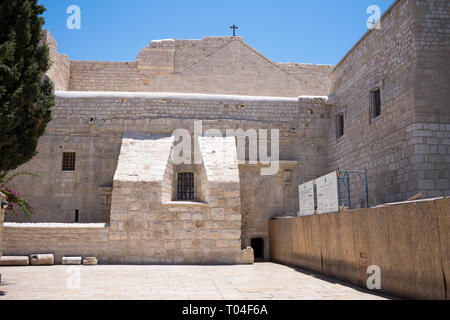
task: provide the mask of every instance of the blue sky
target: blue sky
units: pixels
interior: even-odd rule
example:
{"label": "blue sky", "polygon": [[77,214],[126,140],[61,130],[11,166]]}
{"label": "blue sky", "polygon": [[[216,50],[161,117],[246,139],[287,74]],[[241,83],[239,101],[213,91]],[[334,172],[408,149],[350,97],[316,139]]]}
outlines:
{"label": "blue sky", "polygon": [[[367,30],[366,21],[370,15],[365,12],[370,5],[378,5],[383,13],[395,0],[242,0],[238,1],[232,0],[107,0],[39,0],[47,9],[45,15],[46,25],[58,43],[58,51],[69,55],[72,60],[134,61],[139,51],[153,39],[199,39],[205,36],[218,36],[231,35],[230,25],[236,24],[239,28],[237,35],[242,36],[247,43],[272,60],[278,62],[290,62],[328,64],[336,64]],[[66,25],[66,21],[69,16],[65,11],[69,5],[78,5],[81,10],[81,30],[69,30]]]}

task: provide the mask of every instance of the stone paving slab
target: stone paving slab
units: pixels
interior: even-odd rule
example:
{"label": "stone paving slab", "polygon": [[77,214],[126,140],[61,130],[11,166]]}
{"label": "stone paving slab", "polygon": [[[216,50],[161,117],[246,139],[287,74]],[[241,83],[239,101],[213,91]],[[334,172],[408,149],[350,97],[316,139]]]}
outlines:
{"label": "stone paving slab", "polygon": [[0,267],[3,277],[0,289],[4,294],[0,300],[13,299],[22,300],[45,299],[69,299],[94,300],[98,299],[175,300],[275,300],[279,299],[294,300],[311,300],[316,299],[335,300],[360,300],[387,299],[367,291],[330,279],[303,272],[294,268],[272,263],[257,263],[253,265],[218,266],[143,266],[121,265],[77,266],[58,265],[54,266]]}

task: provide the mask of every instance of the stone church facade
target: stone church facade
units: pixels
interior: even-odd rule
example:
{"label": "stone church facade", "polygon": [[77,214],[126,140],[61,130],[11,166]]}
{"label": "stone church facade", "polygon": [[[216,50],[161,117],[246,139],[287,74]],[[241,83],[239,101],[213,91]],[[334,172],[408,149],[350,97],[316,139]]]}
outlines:
{"label": "stone church facade", "polygon": [[[29,225],[26,218],[8,215],[6,223],[3,246],[4,254],[27,254],[46,251],[55,253],[57,258],[66,255],[96,255],[102,263],[247,263],[252,261],[252,253],[244,248],[253,246],[256,258],[269,259],[268,225],[271,218],[298,212],[298,185],[334,170],[367,170],[371,205],[405,200],[421,191],[428,197],[450,196],[450,58],[449,35],[450,6],[446,0],[413,1],[397,0],[382,17],[380,30],[369,30],[336,66],[273,62],[237,37],[209,37],[199,40],[167,40],[153,41],[141,51],[134,62],[74,61],[57,52],[55,39],[46,31],[45,40],[50,48],[53,65],[47,75],[54,83],[57,97],[52,119],[39,143],[37,156],[18,170],[37,173],[41,178],[22,176],[13,183],[36,208],[37,214]],[[224,133],[228,129],[268,133],[267,144],[271,146],[274,129],[279,131],[279,157],[275,160],[278,171],[271,175],[262,175],[261,171],[266,165],[249,161],[249,141],[245,153],[239,152],[235,137],[195,135],[195,128],[200,122],[203,132],[212,128]],[[193,164],[173,163],[173,154],[177,143],[171,133],[180,129],[190,132],[201,162]],[[353,187],[352,202],[364,206],[364,194],[360,187]],[[216,161],[226,153],[226,161]]]}

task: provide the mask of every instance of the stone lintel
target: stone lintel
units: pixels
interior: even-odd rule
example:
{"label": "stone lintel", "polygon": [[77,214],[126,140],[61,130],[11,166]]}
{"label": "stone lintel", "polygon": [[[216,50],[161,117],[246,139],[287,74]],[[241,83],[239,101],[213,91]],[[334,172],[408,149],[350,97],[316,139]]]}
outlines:
{"label": "stone lintel", "polygon": [[208,203],[204,202],[186,201],[171,201],[167,202],[163,202],[162,205],[165,206],[208,206]]}

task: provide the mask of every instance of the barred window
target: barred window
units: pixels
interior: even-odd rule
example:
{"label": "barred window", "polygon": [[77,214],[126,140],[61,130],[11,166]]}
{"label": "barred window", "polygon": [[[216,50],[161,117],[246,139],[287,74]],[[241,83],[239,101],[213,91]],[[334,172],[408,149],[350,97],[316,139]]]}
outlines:
{"label": "barred window", "polygon": [[63,154],[62,167],[62,171],[75,171],[75,163],[76,153],[74,152],[64,152]]}
{"label": "barred window", "polygon": [[195,196],[194,195],[194,173],[189,173],[183,172],[185,173],[178,173],[177,197],[177,200],[181,201],[186,200],[194,200]]}

